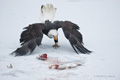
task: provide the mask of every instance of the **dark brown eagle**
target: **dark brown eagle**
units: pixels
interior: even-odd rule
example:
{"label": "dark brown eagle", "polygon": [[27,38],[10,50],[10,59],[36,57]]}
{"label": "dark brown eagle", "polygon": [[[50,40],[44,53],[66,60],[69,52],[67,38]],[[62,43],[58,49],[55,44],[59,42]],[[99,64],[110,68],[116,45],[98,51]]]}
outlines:
{"label": "dark brown eagle", "polygon": [[50,38],[54,38],[54,39],[55,45],[54,43],[53,47],[59,47],[58,42],[58,29],[61,28],[62,28],[63,31],[65,36],[69,41],[71,45],[77,54],[80,52],[84,54],[92,53],[91,52],[91,51],[87,49],[83,46],[83,41],[82,34],[77,30],[79,30],[79,26],[69,21],[56,21],[52,22],[53,18],[55,14],[56,10],[52,4],[48,4],[46,5],[42,5],[41,8],[41,19],[43,23],[38,23],[32,24],[27,27],[25,27],[23,32],[21,33],[20,44],[21,42],[21,47],[16,49],[12,54],[15,54],[15,56],[19,56],[26,55],[28,53],[32,53],[35,48],[40,45],[43,37],[43,34],[47,35]]}

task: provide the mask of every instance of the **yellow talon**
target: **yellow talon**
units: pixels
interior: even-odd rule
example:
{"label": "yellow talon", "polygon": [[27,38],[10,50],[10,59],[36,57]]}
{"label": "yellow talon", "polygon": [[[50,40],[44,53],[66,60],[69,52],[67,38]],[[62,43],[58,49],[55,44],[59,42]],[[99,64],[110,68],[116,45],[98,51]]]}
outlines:
{"label": "yellow talon", "polygon": [[59,47],[61,47],[56,43],[52,46],[56,48]]}

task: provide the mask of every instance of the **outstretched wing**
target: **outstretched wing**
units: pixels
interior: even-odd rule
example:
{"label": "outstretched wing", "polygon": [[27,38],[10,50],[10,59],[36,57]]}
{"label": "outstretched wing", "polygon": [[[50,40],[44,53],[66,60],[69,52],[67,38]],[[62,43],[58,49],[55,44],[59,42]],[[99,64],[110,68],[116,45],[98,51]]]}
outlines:
{"label": "outstretched wing", "polygon": [[90,53],[92,52],[90,51],[83,46],[83,39],[82,34],[77,30],[79,30],[79,26],[78,26],[75,24],[69,21],[63,21],[65,22],[59,21],[55,21],[54,23],[56,28],[60,28],[60,26],[63,30],[65,36],[69,41],[71,45],[77,54],[79,53],[77,52],[85,53],[83,54]]}
{"label": "outstretched wing", "polygon": [[25,30],[21,33],[20,44],[21,42],[21,47],[16,49],[12,54],[16,53],[15,54],[15,56],[20,56],[24,55],[28,53],[31,53],[35,48],[37,44],[39,46],[41,43],[43,36],[42,30],[44,29],[44,24],[40,23],[37,24],[35,24],[29,25],[29,26],[24,28]]}

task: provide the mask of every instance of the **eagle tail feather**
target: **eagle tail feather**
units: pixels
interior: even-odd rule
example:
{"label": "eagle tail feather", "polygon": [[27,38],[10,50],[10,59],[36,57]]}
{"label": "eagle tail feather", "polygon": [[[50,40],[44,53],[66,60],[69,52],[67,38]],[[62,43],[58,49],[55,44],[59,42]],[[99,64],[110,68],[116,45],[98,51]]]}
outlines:
{"label": "eagle tail feather", "polygon": [[48,4],[46,5],[42,5],[41,8],[41,15],[40,19],[44,24],[46,20],[48,20],[52,22],[54,18],[56,11],[57,7],[56,9],[52,4]]}

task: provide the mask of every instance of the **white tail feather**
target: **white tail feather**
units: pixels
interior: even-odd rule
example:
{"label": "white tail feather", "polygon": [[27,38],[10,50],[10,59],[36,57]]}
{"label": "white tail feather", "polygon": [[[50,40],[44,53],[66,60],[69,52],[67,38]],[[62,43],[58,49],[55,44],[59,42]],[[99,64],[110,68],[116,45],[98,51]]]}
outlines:
{"label": "white tail feather", "polygon": [[40,19],[43,23],[47,20],[51,21],[52,22],[54,18],[56,12],[56,8],[53,8],[55,7],[51,4],[46,4],[48,5],[42,5],[41,8],[41,15]]}

